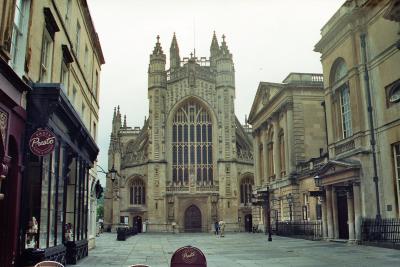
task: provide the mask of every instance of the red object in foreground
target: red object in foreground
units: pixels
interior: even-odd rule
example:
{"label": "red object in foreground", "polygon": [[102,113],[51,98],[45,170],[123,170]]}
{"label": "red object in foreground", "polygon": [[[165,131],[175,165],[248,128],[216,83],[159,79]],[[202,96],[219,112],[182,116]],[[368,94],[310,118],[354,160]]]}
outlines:
{"label": "red object in foreground", "polygon": [[171,267],[189,267],[193,266],[202,267],[206,267],[207,265],[205,256],[201,250],[195,247],[190,246],[186,246],[180,248],[176,250],[171,259]]}
{"label": "red object in foreground", "polygon": [[31,152],[37,156],[44,156],[50,153],[54,150],[56,139],[56,137],[51,131],[46,128],[38,128],[32,135],[29,141],[29,145]]}

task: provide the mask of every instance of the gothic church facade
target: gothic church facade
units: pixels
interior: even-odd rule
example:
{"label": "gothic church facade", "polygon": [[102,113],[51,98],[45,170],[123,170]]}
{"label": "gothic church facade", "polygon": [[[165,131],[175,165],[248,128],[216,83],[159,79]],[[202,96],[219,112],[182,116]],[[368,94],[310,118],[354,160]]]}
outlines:
{"label": "gothic church facade", "polygon": [[170,67],[166,70],[166,56],[163,51],[158,38],[150,59],[148,74],[149,115],[142,128],[126,126],[126,121],[122,122],[119,107],[114,113],[109,152],[109,169],[114,167],[119,173],[114,180],[107,178],[105,200],[105,226],[114,229],[122,222],[149,231],[209,232],[213,230],[215,221],[225,220],[227,230],[232,231],[250,229],[252,217],[250,196],[254,185],[253,168],[252,139],[235,115],[234,103],[235,97],[235,76],[233,60],[224,37],[220,46],[214,32],[211,44],[209,58],[203,57],[199,58],[192,54],[187,58],[180,59],[178,43],[174,33],[170,49]]}

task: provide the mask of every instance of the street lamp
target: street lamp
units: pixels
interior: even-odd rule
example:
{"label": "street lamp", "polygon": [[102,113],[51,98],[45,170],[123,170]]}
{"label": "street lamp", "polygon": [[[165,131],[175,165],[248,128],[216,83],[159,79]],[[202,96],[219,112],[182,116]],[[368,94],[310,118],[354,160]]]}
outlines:
{"label": "street lamp", "polygon": [[315,186],[318,187],[322,187],[322,178],[318,175],[317,174],[314,178]]}
{"label": "street lamp", "polygon": [[112,167],[109,171],[110,177],[112,182],[114,182],[116,178],[117,174],[117,170],[116,169],[115,170],[114,163]]}
{"label": "street lamp", "polygon": [[292,210],[293,200],[293,196],[290,192],[287,196],[286,194],[286,198],[289,205],[289,209],[290,221],[292,221]]}
{"label": "street lamp", "polygon": [[113,164],[111,169],[107,172],[99,165],[96,166],[101,169],[97,171],[99,171],[99,172],[103,173],[107,176],[105,177],[110,177],[111,181],[114,182],[118,174],[117,170],[115,169],[114,164]]}

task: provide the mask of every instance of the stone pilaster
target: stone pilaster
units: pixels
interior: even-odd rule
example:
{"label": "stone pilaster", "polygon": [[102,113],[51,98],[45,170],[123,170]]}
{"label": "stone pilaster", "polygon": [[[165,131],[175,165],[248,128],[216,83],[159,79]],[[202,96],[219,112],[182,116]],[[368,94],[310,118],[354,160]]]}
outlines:
{"label": "stone pilaster", "polygon": [[268,174],[269,170],[268,161],[268,142],[267,131],[267,127],[264,127],[263,138],[263,176],[263,184],[266,184],[268,181]]}
{"label": "stone pilaster", "polygon": [[334,230],[332,208],[332,186],[327,186],[326,191],[326,207],[327,225],[327,232],[329,240],[334,238]]}
{"label": "stone pilaster", "polygon": [[286,145],[287,149],[287,157],[288,161],[286,167],[288,174],[294,171],[295,169],[295,157],[294,153],[295,153],[294,145],[293,120],[293,106],[289,104],[286,115],[287,132],[284,133],[287,137]]}
{"label": "stone pilaster", "polygon": [[354,219],[354,214],[353,197],[352,192],[347,192],[347,197],[348,215],[348,220],[349,236],[349,240],[351,241],[355,240],[355,236]]}
{"label": "stone pilaster", "polygon": [[254,144],[253,149],[254,149],[255,167],[255,184],[256,186],[260,186],[261,184],[261,180],[259,168],[260,164],[260,160],[259,149],[260,141],[259,130],[256,130],[255,133],[254,140]]}
{"label": "stone pilaster", "polygon": [[353,194],[354,216],[354,220],[355,236],[355,240],[360,241],[361,239],[361,207],[360,184],[358,183],[354,183],[353,186]]}
{"label": "stone pilaster", "polygon": [[326,196],[321,196],[320,198],[322,214],[322,230],[323,238],[327,238],[328,237],[327,220],[327,209]]}
{"label": "stone pilaster", "polygon": [[339,232],[338,217],[337,200],[337,194],[335,189],[333,186],[332,193],[332,205],[333,223],[333,236],[334,238],[338,238],[339,236]]}
{"label": "stone pilaster", "polygon": [[273,136],[273,143],[274,143],[273,147],[274,167],[274,168],[276,179],[280,179],[281,178],[280,165],[280,158],[279,135],[279,128],[277,115],[276,117],[275,115],[272,124],[273,122],[273,131],[274,129]]}

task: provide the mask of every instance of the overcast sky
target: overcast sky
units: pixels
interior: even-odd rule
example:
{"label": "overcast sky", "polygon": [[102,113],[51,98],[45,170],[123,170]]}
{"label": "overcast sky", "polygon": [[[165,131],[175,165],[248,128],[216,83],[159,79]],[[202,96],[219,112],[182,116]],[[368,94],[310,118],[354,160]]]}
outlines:
{"label": "overcast sky", "polygon": [[181,57],[187,57],[195,48],[197,57],[204,56],[209,57],[209,50],[213,31],[215,30],[220,44],[222,34],[226,34],[226,42],[233,56],[235,67],[236,89],[235,112],[240,121],[244,122],[245,114],[249,114],[259,81],[280,82],[291,72],[322,72],[319,54],[312,51],[320,36],[320,30],[345,0],[172,0],[87,0],[99,36],[106,62],[102,67],[100,89],[100,116],[98,141],[100,149],[99,163],[105,170],[107,166],[107,155],[114,107],[120,105],[122,114],[126,114],[128,127],[143,126],[144,117],[148,116],[147,75],[149,56],[152,51],[158,34],[164,51],[168,56],[173,33],[176,32]]}

